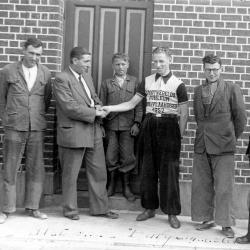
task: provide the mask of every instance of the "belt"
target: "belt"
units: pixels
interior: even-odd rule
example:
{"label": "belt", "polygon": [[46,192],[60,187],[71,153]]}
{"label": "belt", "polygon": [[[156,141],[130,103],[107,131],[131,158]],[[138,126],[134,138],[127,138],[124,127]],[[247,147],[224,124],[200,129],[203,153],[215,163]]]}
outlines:
{"label": "belt", "polygon": [[165,117],[166,118],[177,118],[177,115],[175,114],[160,114],[148,113],[145,115],[152,116],[161,118]]}

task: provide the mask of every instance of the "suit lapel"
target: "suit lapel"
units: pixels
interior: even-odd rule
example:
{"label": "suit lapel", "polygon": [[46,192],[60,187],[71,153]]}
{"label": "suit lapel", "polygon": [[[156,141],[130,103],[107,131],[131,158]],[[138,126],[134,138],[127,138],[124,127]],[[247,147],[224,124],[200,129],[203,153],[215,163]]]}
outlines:
{"label": "suit lapel", "polygon": [[19,74],[23,80],[22,83],[27,92],[29,92],[26,80],[25,79],[25,78],[22,67],[22,62],[19,62],[17,66],[17,69]]}
{"label": "suit lapel", "polygon": [[[83,84],[79,82],[74,75],[72,71],[68,68],[66,70],[68,73],[70,77],[70,80],[71,84],[83,98],[86,103],[86,104],[90,106],[91,104],[89,98],[85,92],[83,88],[85,87],[81,85]],[[84,79],[86,83],[87,83],[85,79],[85,76]]]}
{"label": "suit lapel", "polygon": [[39,88],[41,83],[43,79],[43,74],[41,68],[41,67],[38,63],[37,66],[37,73],[36,80],[33,86],[30,91],[30,93],[32,93],[38,88]]}
{"label": "suit lapel", "polygon": [[223,79],[219,79],[218,81],[218,85],[213,98],[209,109],[209,113],[211,113],[214,109],[216,106],[216,105],[221,98],[222,94],[223,95],[225,83],[224,83]]}
{"label": "suit lapel", "polygon": [[196,105],[197,109],[197,115],[200,116],[204,117],[204,109],[202,101],[202,86],[199,86],[197,89],[197,94],[196,92],[197,96],[197,107]]}

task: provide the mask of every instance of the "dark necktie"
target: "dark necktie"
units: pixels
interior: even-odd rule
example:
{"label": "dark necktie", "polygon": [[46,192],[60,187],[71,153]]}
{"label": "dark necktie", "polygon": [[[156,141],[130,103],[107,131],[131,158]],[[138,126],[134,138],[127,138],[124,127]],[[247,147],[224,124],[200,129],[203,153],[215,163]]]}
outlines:
{"label": "dark necktie", "polygon": [[88,94],[87,93],[86,88],[85,90],[85,86],[81,79],[81,75],[79,73],[79,78],[78,78],[84,92],[86,97],[87,97],[88,100],[91,105],[91,100]]}

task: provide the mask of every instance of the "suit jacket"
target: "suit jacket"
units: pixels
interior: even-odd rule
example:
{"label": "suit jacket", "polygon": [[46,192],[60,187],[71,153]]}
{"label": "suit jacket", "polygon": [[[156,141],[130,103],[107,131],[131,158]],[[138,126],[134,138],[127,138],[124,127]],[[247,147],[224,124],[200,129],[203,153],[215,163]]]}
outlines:
{"label": "suit jacket", "polygon": [[38,64],[37,77],[32,89],[29,92],[22,68],[22,61],[15,63],[6,65],[0,72],[0,118],[2,119],[4,127],[15,130],[22,131],[29,131],[29,129],[33,131],[40,131],[46,129],[46,124],[45,113],[48,108],[51,97],[51,86],[50,79],[51,75],[47,67]]}
{"label": "suit jacket", "polygon": [[[88,97],[86,95],[82,85],[76,78],[71,71],[68,67],[65,71],[57,74],[53,84],[53,92],[55,97],[57,110],[57,142],[59,146],[74,148],[87,147],[94,147],[94,136],[102,136],[100,127],[95,124],[98,123],[98,119],[96,119],[96,113],[95,108],[90,106],[90,102]],[[102,104],[95,92],[95,91],[92,79],[89,75],[83,73],[83,77],[90,90],[92,99],[94,100],[95,104],[101,105]]]}
{"label": "suit jacket", "polygon": [[206,118],[204,114],[204,109],[202,101],[202,85],[195,88],[193,107],[194,107],[194,113],[197,124],[196,136],[195,140],[194,149],[195,153],[202,153],[206,151],[209,154],[221,155],[222,154],[235,152],[236,144],[236,140],[244,130],[246,123],[246,112],[242,94],[239,86],[232,83],[227,83],[220,79],[218,80],[218,86],[211,103],[208,116]]}
{"label": "suit jacket", "polygon": [[[109,79],[104,80],[101,87],[100,98],[104,105],[115,105],[124,102],[128,101],[135,95],[137,88],[139,84],[136,77],[131,76],[127,75],[123,85],[121,87],[114,77]],[[135,108],[135,109],[120,113],[116,113],[114,112],[110,114],[105,118],[104,122],[106,128],[112,130],[129,130],[135,122],[141,123],[143,114],[142,101]]]}

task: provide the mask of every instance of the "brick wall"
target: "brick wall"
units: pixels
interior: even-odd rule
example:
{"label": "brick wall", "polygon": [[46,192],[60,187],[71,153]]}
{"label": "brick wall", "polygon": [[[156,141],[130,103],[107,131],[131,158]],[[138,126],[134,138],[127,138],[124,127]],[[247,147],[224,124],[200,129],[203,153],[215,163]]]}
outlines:
{"label": "brick wall", "polygon": [[[41,62],[49,68],[53,72],[61,70],[62,57],[63,31],[63,24],[64,4],[64,0],[0,0],[0,68],[9,63],[20,60],[22,53],[22,42],[32,35],[40,39],[44,44],[44,51]],[[55,149],[53,146],[55,140],[54,135],[54,129],[55,109],[52,101],[52,105],[47,116],[48,124],[45,140],[45,163],[47,170],[53,170]],[[3,130],[0,125],[0,166],[2,163],[2,152]]]}
{"label": "brick wall", "polygon": [[[201,79],[203,78],[201,58],[208,52],[213,52],[222,58],[224,69],[223,77],[227,81],[231,81],[240,86],[243,94],[247,110],[250,110],[250,100],[249,96],[250,86],[250,0],[155,0],[154,9],[153,46],[167,46],[172,49],[173,59],[173,63],[172,68],[175,74],[181,78],[185,82],[189,95],[189,119],[185,136],[183,140],[182,151],[181,179],[185,181],[191,179],[193,156],[193,146],[196,126],[193,115],[192,107],[192,103],[194,87],[201,84]],[[245,153],[248,142],[250,127],[250,121],[248,117],[247,126],[244,133],[239,139],[237,145],[237,151],[235,157],[235,179],[236,183],[250,183],[250,172],[248,160]]]}
{"label": "brick wall", "polygon": [[[186,181],[191,179],[193,153],[193,146],[196,126],[192,113],[192,100],[194,87],[200,84],[203,77],[201,59],[207,52],[214,52],[222,58],[225,69],[224,78],[228,81],[233,81],[241,87],[247,109],[250,110],[250,100],[249,96],[250,78],[250,0],[154,0],[153,46],[168,46],[172,49],[173,57],[173,63],[172,68],[175,74],[185,81],[189,94],[190,104],[189,112],[190,116],[182,148],[181,180]],[[0,0],[0,68],[8,63],[20,60],[22,43],[28,36],[36,36],[44,42],[44,54],[41,61],[53,71],[60,71],[62,61],[64,0]],[[235,169],[237,183],[250,183],[250,173],[248,160],[244,154],[247,146],[249,134],[249,118],[248,125],[244,133],[237,143],[237,149]],[[52,104],[48,118],[48,128],[45,143],[45,162],[47,170],[52,170],[55,165],[54,130],[55,110]],[[2,161],[2,129],[0,125],[0,168]]]}

